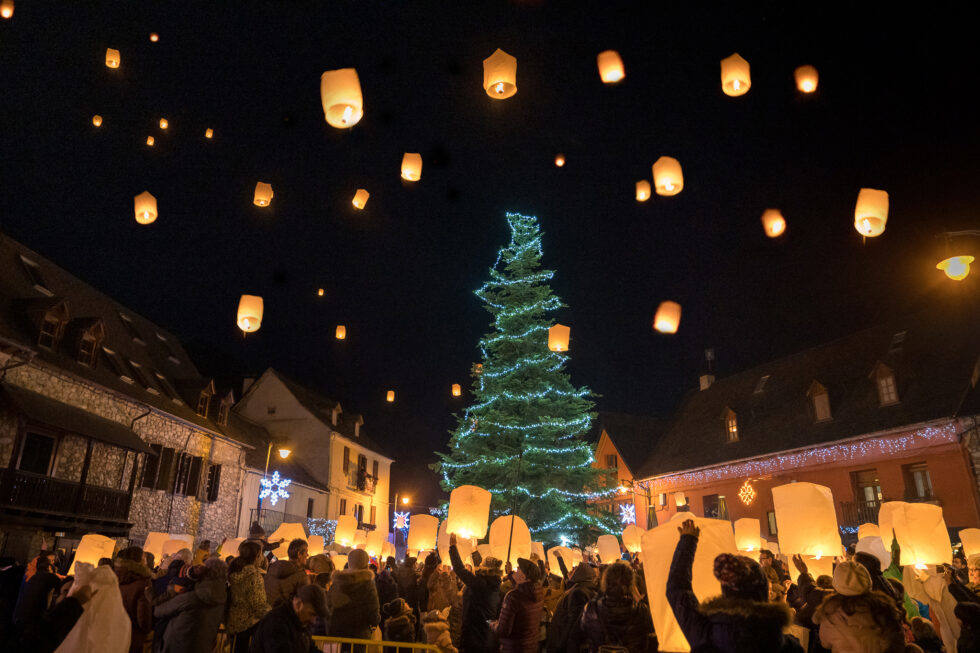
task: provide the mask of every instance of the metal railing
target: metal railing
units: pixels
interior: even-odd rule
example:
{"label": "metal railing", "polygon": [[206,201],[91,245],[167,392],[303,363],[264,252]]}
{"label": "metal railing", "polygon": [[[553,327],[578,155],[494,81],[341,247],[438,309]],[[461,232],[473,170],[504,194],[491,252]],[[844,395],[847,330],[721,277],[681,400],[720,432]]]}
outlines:
{"label": "metal railing", "polygon": [[365,473],[361,475],[356,467],[351,467],[346,475],[348,489],[369,494],[373,494],[376,488],[377,478],[369,474]]}
{"label": "metal railing", "polygon": [[881,504],[890,501],[897,500],[912,503],[931,503],[935,505],[941,505],[940,499],[934,496],[922,497],[907,496],[899,499],[890,499],[847,502],[841,502],[841,526],[850,527],[856,527],[864,523],[878,523],[878,515]]}
{"label": "metal railing", "polygon": [[354,653],[380,653],[383,651],[439,651],[438,646],[417,642],[400,642],[381,640],[372,640],[352,638],[314,636],[313,640],[318,649],[327,653],[340,653],[346,651]]}
{"label": "metal railing", "polygon": [[74,482],[12,469],[1,469],[0,474],[0,505],[56,514],[69,514],[82,517],[92,517],[104,519],[127,520],[131,498],[129,492],[90,485],[84,485]]}

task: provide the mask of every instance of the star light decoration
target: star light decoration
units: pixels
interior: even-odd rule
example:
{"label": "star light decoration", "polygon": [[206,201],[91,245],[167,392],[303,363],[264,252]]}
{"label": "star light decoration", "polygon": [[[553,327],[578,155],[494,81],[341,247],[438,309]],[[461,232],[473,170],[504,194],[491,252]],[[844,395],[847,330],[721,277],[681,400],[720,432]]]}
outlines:
{"label": "star light decoration", "polygon": [[747,478],[738,492],[738,496],[744,505],[748,506],[753,502],[757,494],[753,487]]}
{"label": "star light decoration", "polygon": [[636,511],[635,504],[629,503],[631,504],[619,504],[620,519],[623,524],[636,524]]}
{"label": "star light decoration", "polygon": [[278,471],[275,471],[271,478],[265,478],[259,479],[263,489],[259,492],[259,498],[264,499],[270,497],[271,506],[275,506],[279,498],[287,499],[291,495],[284,489],[291,484],[291,479],[280,478]]}
{"label": "star light decoration", "polygon": [[394,512],[393,527],[396,530],[408,530],[409,526],[410,516],[409,512]]}

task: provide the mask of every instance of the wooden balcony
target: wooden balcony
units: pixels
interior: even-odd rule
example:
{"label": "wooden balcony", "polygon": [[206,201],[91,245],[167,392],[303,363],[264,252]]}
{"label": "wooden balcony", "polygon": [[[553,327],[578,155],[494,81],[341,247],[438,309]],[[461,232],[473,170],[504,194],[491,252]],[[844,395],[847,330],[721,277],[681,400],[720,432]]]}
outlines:
{"label": "wooden balcony", "polygon": [[125,491],[81,484],[65,480],[12,469],[1,469],[0,474],[0,510],[8,514],[18,514],[30,523],[58,530],[93,529],[98,528],[99,532],[118,531],[125,535],[131,525],[127,520],[132,496]]}
{"label": "wooden balcony", "polygon": [[365,473],[361,473],[355,468],[351,468],[346,475],[347,479],[347,489],[368,494],[373,494],[375,490],[378,479],[370,474]]}

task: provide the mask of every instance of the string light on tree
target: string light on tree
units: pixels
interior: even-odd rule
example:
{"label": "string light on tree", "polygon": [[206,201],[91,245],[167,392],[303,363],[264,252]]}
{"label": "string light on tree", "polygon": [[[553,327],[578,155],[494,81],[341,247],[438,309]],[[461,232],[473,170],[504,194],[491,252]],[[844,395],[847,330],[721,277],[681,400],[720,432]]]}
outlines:
{"label": "string light on tree", "polygon": [[260,482],[262,489],[259,494],[259,499],[264,499],[268,497],[272,506],[275,506],[279,499],[287,499],[291,496],[286,489],[291,483],[291,479],[281,478],[278,471],[275,470],[271,478],[261,478]]}

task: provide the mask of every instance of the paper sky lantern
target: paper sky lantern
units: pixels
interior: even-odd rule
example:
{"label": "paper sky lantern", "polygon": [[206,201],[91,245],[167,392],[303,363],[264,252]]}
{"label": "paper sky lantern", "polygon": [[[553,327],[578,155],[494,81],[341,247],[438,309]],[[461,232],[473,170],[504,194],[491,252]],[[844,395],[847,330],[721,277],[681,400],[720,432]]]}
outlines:
{"label": "paper sky lantern", "polygon": [[308,538],[308,555],[311,556],[322,554],[325,550],[325,546],[324,537],[319,535],[313,535]]}
{"label": "paper sky lantern", "polygon": [[211,128],[207,128],[205,132],[205,138],[210,139],[213,137],[213,129]]}
{"label": "paper sky lantern", "polygon": [[73,574],[75,565],[81,562],[88,563],[96,567],[100,559],[106,557],[111,558],[114,552],[116,542],[111,538],[97,534],[86,534],[83,535],[76,551],[74,560],[68,572],[69,576]]}
{"label": "paper sky lantern", "polygon": [[162,549],[162,553],[164,557],[173,555],[183,549],[194,550],[193,543],[193,536],[189,535],[175,535],[171,534],[168,539],[163,542]]}
{"label": "paper sky lantern", "polygon": [[759,519],[753,518],[742,518],[734,521],[734,534],[737,550],[745,552],[757,552],[761,549],[760,523]]}
{"label": "paper sky lantern", "polygon": [[[809,574],[815,581],[818,576],[823,575],[833,576],[834,560],[834,556],[822,556],[819,558],[812,556],[803,556]],[[794,565],[787,565],[793,568],[790,571],[794,583],[798,583],[800,574]]]}
{"label": "paper sky lantern", "polygon": [[858,540],[864,539],[866,537],[880,537],[880,531],[879,526],[873,523],[865,523],[859,525],[857,535]]}
{"label": "paper sky lantern", "polygon": [[771,488],[775,513],[780,551],[786,555],[797,554],[824,557],[833,557],[841,554],[841,544],[832,492],[828,487],[806,482],[797,482]]}
{"label": "paper sky lantern", "polygon": [[169,124],[167,119],[163,118],[162,117],[159,121],[159,125],[160,129],[165,130],[168,128]]}
{"label": "paper sky lantern", "polygon": [[341,554],[332,554],[331,559],[335,566],[335,570],[341,570],[345,568],[347,564],[348,556]]}
{"label": "paper sky lantern", "polygon": [[646,532],[642,537],[640,558],[643,564],[647,595],[660,650],[679,652],[691,650],[666,600],[666,584],[670,566],[679,537],[678,527],[685,519],[692,519],[701,530],[693,565],[692,586],[697,598],[702,601],[721,594],[720,584],[713,574],[714,558],[721,553],[737,553],[735,541],[731,523],[726,520],[700,518],[688,513],[678,513],[670,520]]}
{"label": "paper sky lantern", "polygon": [[[164,555],[164,546],[167,542],[174,541],[182,541],[184,544],[170,553],[174,552],[180,548],[188,548],[193,550],[193,536],[189,534],[172,534],[152,531],[147,534],[146,539],[142,547],[144,551],[154,554],[155,564],[160,564]],[[237,548],[234,553],[237,557]]]}
{"label": "paper sky lantern", "polygon": [[154,146],[155,142],[155,138],[152,136],[147,136],[146,143],[146,145],[151,147]]}
{"label": "paper sky lantern", "polygon": [[[443,520],[440,524],[437,534],[437,547],[440,557],[444,564],[450,564],[449,553],[449,539],[450,535],[447,531],[447,521]],[[457,547],[459,543],[459,538],[457,541]]]}
{"label": "paper sky lantern", "polygon": [[687,500],[685,494],[682,492],[678,492],[674,494],[675,504],[677,507],[681,507],[687,505]]}
{"label": "paper sky lantern", "polygon": [[14,12],[14,6],[15,8],[14,0],[3,0],[0,3],[0,16],[4,19],[10,19]]}
{"label": "paper sky lantern", "polygon": [[786,223],[781,213],[778,209],[768,209],[764,211],[761,219],[766,235],[771,238],[775,238],[783,234],[786,227]]}
{"label": "paper sky lantern", "polygon": [[671,301],[663,301],[659,306],[655,315],[653,325],[654,329],[661,333],[668,334],[676,333],[679,327],[679,323],[681,316],[681,307],[678,303]]}
{"label": "paper sky lantern", "polygon": [[486,535],[491,501],[491,493],[484,489],[473,485],[462,485],[453,489],[451,493],[447,516],[448,532],[455,533],[461,537],[481,539]]}
{"label": "paper sky lantern", "polygon": [[256,331],[260,329],[264,308],[264,303],[262,297],[243,294],[240,299],[237,314],[237,324],[242,331],[247,333]]}
{"label": "paper sky lantern", "polygon": [[355,548],[361,549],[365,549],[367,542],[367,532],[362,529],[356,529],[355,532],[353,546]]}
{"label": "paper sky lantern", "polygon": [[307,535],[302,524],[291,522],[282,522],[276,529],[267,539],[271,543],[283,538],[283,542],[272,552],[276,557],[284,560],[288,558],[288,548],[291,541],[295,539],[301,539],[307,542]]}
{"label": "paper sky lantern", "polygon": [[892,530],[901,550],[901,565],[914,565],[920,569],[925,565],[951,564],[952,560],[951,544],[941,507],[926,503],[910,503],[899,501],[884,502],[879,508],[879,525],[885,550],[891,550]]}
{"label": "paper sky lantern", "polygon": [[749,89],[751,84],[750,77],[750,67],[748,62],[737,53],[735,53],[721,61],[721,80],[723,91],[726,95],[733,96],[739,96],[745,94]]}
{"label": "paper sky lantern", "polygon": [[539,560],[546,561],[546,556],[543,543],[541,542],[532,541],[532,555],[536,555]]}
{"label": "paper sky lantern", "polygon": [[158,217],[157,206],[157,201],[155,197],[147,191],[145,191],[134,197],[134,208],[136,221],[140,224],[149,224],[155,221]]}
{"label": "paper sky lantern", "polygon": [[335,333],[335,338],[339,340],[344,340],[346,337],[346,329],[345,325],[337,325]]}
{"label": "paper sky lantern", "polygon": [[556,167],[563,167],[566,162],[565,156],[562,154],[557,154],[554,162]]}
{"label": "paper sky lantern", "polygon": [[614,535],[610,534],[606,534],[598,537],[597,542],[597,547],[599,558],[603,564],[611,564],[621,559],[621,551],[618,538]]}
{"label": "paper sky lantern", "polygon": [[439,522],[438,518],[432,515],[424,514],[412,514],[409,523],[409,531],[407,539],[407,549],[420,551],[435,549],[437,544],[437,538]]}
{"label": "paper sky lantern", "polygon": [[972,555],[980,553],[980,529],[974,528],[967,528],[959,531],[959,535],[963,550],[964,555],[968,558]]}
{"label": "paper sky lantern", "polygon": [[340,545],[349,547],[353,545],[355,533],[357,529],[357,519],[352,515],[339,515],[337,518],[337,524],[335,529],[334,540]]}
{"label": "paper sky lantern", "polygon": [[557,324],[549,328],[548,346],[550,350],[557,352],[569,351],[570,327],[559,324]]}
{"label": "paper sky lantern", "polygon": [[101,126],[103,121],[102,116],[96,114],[92,118],[92,124],[97,127]]}
{"label": "paper sky lantern", "polygon": [[[516,569],[518,558],[529,558],[531,551],[531,534],[525,522],[519,517],[507,515],[499,517],[491,524],[489,531],[489,542],[491,550],[491,555],[505,563],[509,560]],[[511,554],[508,558],[508,547]]]}
{"label": "paper sky lantern", "polygon": [[217,555],[223,559],[229,556],[238,556],[238,549],[241,543],[245,541],[245,538],[242,538],[233,538],[227,539],[220,544],[217,550]]}
{"label": "paper sky lantern", "polygon": [[487,94],[494,99],[506,99],[517,93],[516,80],[517,59],[498,48],[492,55],[483,61],[483,67],[484,75],[483,86]]}
{"label": "paper sky lantern", "polygon": [[111,48],[107,48],[105,58],[105,65],[110,68],[118,68],[120,65],[121,59],[119,51]]}
{"label": "paper sky lantern", "polygon": [[811,65],[803,65],[795,69],[794,74],[795,79],[798,90],[804,93],[811,93],[816,90],[818,83],[818,73],[815,67]]}
{"label": "paper sky lantern", "polygon": [[642,536],[645,531],[641,528],[634,524],[630,524],[625,527],[622,533],[622,539],[624,547],[631,553],[638,553],[641,548],[641,542]]}
{"label": "paper sky lantern", "polygon": [[569,548],[569,552],[571,556],[572,560],[572,564],[570,568],[576,566],[584,561],[583,554],[582,550],[575,548]]}
{"label": "paper sky lantern", "polygon": [[459,383],[454,383],[451,387],[451,393],[453,397],[457,397],[461,396],[461,387]]}
{"label": "paper sky lantern", "polygon": [[395,392],[392,390],[388,390],[386,394],[386,402],[391,403],[395,401]]}
{"label": "paper sky lantern", "polygon": [[856,230],[864,236],[869,237],[876,237],[882,234],[885,229],[888,215],[889,203],[889,197],[886,191],[867,188],[861,188],[856,203],[854,217],[854,225]]}
{"label": "paper sky lantern", "polygon": [[621,81],[625,76],[625,71],[623,62],[618,52],[611,50],[600,52],[597,58],[597,63],[600,76],[603,83],[609,84]]}
{"label": "paper sky lantern", "polygon": [[154,43],[159,41],[159,35],[156,33],[151,33],[149,36],[149,40]]}
{"label": "paper sky lantern", "polygon": [[658,195],[665,196],[671,196],[676,195],[682,191],[683,187],[683,175],[681,166],[677,159],[666,156],[662,156],[652,165],[652,171],[655,191]]}
{"label": "paper sky lantern", "polygon": [[959,281],[965,279],[968,275],[970,271],[970,264],[975,260],[973,256],[965,255],[955,256],[946,259],[937,264],[936,268],[942,270],[950,280]]}
{"label": "paper sky lantern", "polygon": [[421,178],[422,164],[422,156],[418,153],[404,153],[401,165],[401,177],[408,181],[417,181]]}
{"label": "paper sky lantern", "polygon": [[321,77],[320,88],[322,106],[327,123],[336,128],[349,128],[356,124],[363,115],[363,100],[358,76],[355,68],[346,68],[323,72]]}
{"label": "paper sky lantern", "polygon": [[891,565],[891,553],[885,549],[881,536],[873,535],[875,536],[866,536],[859,539],[855,546],[855,552],[861,552],[873,555],[881,562],[881,568],[885,569]]}
{"label": "paper sky lantern", "polygon": [[273,190],[270,183],[261,182],[257,182],[254,192],[253,203],[257,206],[264,207],[269,206],[273,198]]}
{"label": "paper sky lantern", "polygon": [[561,575],[560,566],[557,559],[557,555],[560,554],[569,572],[571,572],[574,566],[574,556],[569,548],[562,546],[557,546],[547,550],[547,556],[548,566],[552,574]]}
{"label": "paper sky lantern", "polygon": [[392,542],[386,540],[383,545],[382,550],[382,556],[385,560],[389,557],[395,557],[396,553],[394,545]]}
{"label": "paper sky lantern", "polygon": [[377,529],[367,533],[365,547],[365,549],[370,556],[377,558],[381,553],[386,537],[386,532]]}
{"label": "paper sky lantern", "polygon": [[364,208],[369,197],[369,192],[364,189],[358,189],[355,194],[352,200],[353,206],[358,209],[362,209]]}
{"label": "paper sky lantern", "polygon": [[635,192],[636,200],[641,202],[646,201],[651,197],[651,185],[649,181],[645,180],[636,181],[636,190]]}

